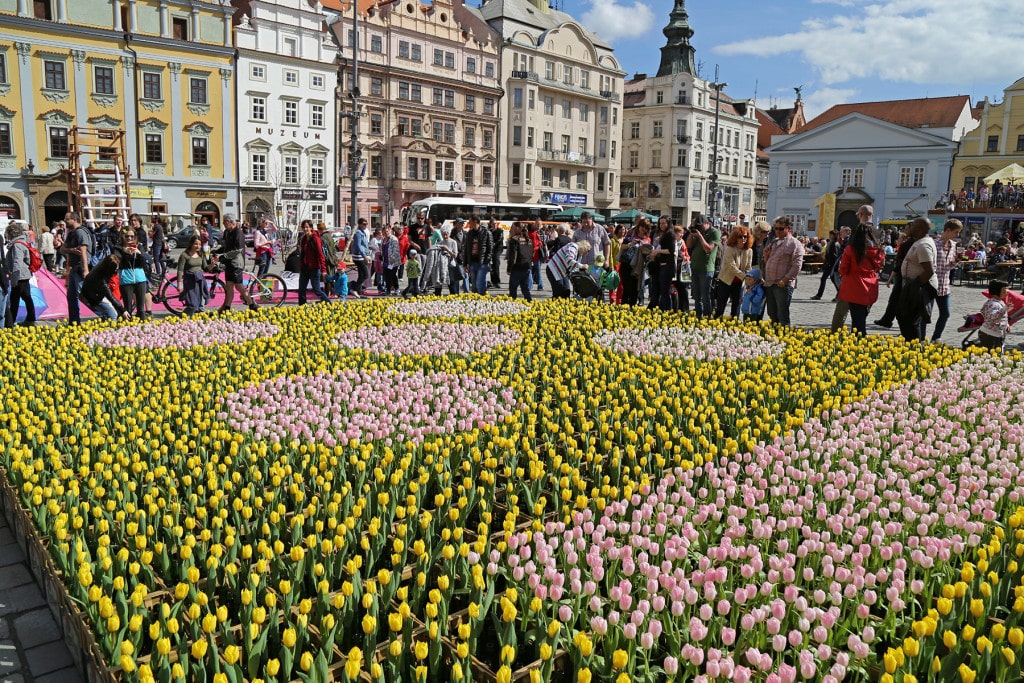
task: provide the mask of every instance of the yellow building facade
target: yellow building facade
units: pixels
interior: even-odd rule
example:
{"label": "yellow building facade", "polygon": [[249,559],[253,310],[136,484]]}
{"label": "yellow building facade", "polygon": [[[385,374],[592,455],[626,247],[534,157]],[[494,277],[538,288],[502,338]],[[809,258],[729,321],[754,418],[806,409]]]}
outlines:
{"label": "yellow building facade", "polygon": [[237,213],[237,178],[234,145],[234,52],[231,42],[231,17],[235,9],[225,0],[0,0],[0,216],[27,218],[34,226],[60,219],[69,206],[67,193],[68,135],[73,127],[125,129],[133,211],[142,214],[171,214],[192,223],[189,214],[205,214],[218,223],[223,212]]}
{"label": "yellow building facade", "polygon": [[984,178],[1013,163],[1024,165],[1024,77],[1005,89],[1003,100],[997,104],[986,100],[980,104],[977,116],[981,124],[961,139],[958,153],[954,161],[949,190],[958,192],[963,188],[979,192]]}

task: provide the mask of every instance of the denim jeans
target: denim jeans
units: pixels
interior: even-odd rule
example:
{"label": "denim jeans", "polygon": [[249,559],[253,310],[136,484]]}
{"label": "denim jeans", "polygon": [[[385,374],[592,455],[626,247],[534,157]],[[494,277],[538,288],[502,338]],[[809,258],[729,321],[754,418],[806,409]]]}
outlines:
{"label": "denim jeans", "polygon": [[938,316],[931,338],[932,342],[939,341],[943,333],[946,324],[950,316],[950,294],[938,296],[934,299],[938,310]]}
{"label": "denim jeans", "polygon": [[490,265],[486,263],[470,263],[470,278],[472,286],[472,291],[479,294],[487,294],[488,273]]}
{"label": "denim jeans", "polygon": [[704,273],[698,272],[692,273],[692,290],[694,306],[694,311],[698,317],[712,317],[713,311],[711,300],[711,288],[713,273],[708,272]]}
{"label": "denim jeans", "polygon": [[7,312],[9,294],[1,290],[0,291],[0,329],[4,328],[6,324],[6,310]]}
{"label": "denim jeans", "polygon": [[531,277],[531,268],[525,267],[514,267],[509,275],[509,294],[512,298],[516,298],[517,294],[517,289],[521,290],[524,298],[528,301],[532,301],[529,284]]}
{"label": "denim jeans", "polygon": [[308,269],[304,268],[300,271],[299,278],[298,302],[301,306],[306,303],[307,295],[307,286],[311,287],[313,292],[321,301],[326,302],[330,301],[329,297],[324,293],[321,287],[321,271],[317,269]]}
{"label": "denim jeans", "polygon": [[80,323],[79,295],[85,278],[76,269],[72,269],[68,277],[67,284],[67,293],[68,317],[69,323],[76,324]]}
{"label": "denim jeans", "polygon": [[[541,277],[541,260],[532,261],[530,272],[532,276],[532,286],[540,290],[543,290],[543,285]],[[528,279],[527,286],[529,287],[530,284]]]}
{"label": "denim jeans", "polygon": [[104,299],[95,305],[86,304],[87,307],[101,319],[108,320],[116,320],[118,316],[117,309],[108,300]]}
{"label": "denim jeans", "polygon": [[776,323],[788,326],[790,323],[790,308],[794,287],[782,287],[775,285],[765,287],[767,310],[770,320]]}

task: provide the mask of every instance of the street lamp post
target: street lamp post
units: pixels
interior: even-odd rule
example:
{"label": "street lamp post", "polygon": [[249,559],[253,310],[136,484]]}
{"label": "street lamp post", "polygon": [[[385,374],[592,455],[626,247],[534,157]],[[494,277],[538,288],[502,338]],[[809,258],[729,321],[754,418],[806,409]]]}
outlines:
{"label": "street lamp post", "polygon": [[[358,186],[360,164],[362,160],[358,137],[359,104],[358,37],[358,0],[350,0],[353,12],[352,46],[352,88],[349,95],[351,102],[351,110],[340,115],[340,120],[348,120],[350,127],[350,133],[348,172],[351,194],[350,227],[354,229],[358,222]],[[342,56],[343,47],[335,32],[332,29],[329,33],[338,51],[337,61],[339,65],[339,94],[344,88],[344,70],[348,61]],[[340,130],[338,137],[339,144],[343,137]],[[338,194],[340,204],[340,186]]]}
{"label": "street lamp post", "polygon": [[715,82],[709,85],[715,90],[715,104],[714,133],[712,163],[712,172],[709,179],[710,211],[710,216],[713,221],[717,204],[719,153],[720,126],[720,98],[722,89],[729,84],[719,81],[719,65],[715,66]]}

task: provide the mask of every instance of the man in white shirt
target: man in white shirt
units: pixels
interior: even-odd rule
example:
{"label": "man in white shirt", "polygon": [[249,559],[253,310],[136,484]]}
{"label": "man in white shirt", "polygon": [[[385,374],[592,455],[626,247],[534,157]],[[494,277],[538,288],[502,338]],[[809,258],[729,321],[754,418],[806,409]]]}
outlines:
{"label": "man in white shirt", "polygon": [[932,226],[928,218],[918,217],[912,223],[908,232],[913,243],[901,267],[901,272],[904,284],[899,305],[897,309],[897,318],[902,336],[909,341],[917,341],[924,342],[927,325],[931,319],[931,313],[938,286],[938,279],[935,268],[937,254],[934,240],[927,238]]}

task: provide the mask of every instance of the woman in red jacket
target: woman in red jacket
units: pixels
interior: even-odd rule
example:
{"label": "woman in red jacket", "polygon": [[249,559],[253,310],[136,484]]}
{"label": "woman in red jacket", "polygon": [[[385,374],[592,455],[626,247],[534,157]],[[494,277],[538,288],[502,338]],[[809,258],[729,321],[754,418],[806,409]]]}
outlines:
{"label": "woman in red jacket", "polygon": [[298,302],[300,306],[306,303],[306,294],[307,286],[311,287],[315,295],[323,302],[329,302],[329,298],[323,291],[321,287],[321,276],[326,273],[326,260],[320,236],[317,231],[313,229],[313,222],[307,219],[301,222],[302,235],[299,239],[300,264]]}
{"label": "woman in red jacket", "polygon": [[866,321],[870,308],[878,298],[878,273],[884,262],[884,252],[877,247],[873,233],[873,227],[866,223],[861,223],[854,229],[847,246],[843,251],[839,267],[841,281],[838,296],[840,300],[848,303],[851,317],[852,329],[862,335],[866,335]]}

